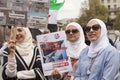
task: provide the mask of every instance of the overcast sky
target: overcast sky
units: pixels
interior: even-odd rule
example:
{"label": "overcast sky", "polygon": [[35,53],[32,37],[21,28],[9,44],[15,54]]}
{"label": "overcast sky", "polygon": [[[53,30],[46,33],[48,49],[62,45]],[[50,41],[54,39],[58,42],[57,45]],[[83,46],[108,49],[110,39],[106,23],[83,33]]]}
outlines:
{"label": "overcast sky", "polygon": [[61,9],[60,9],[58,13],[57,18],[59,20],[66,18],[74,18],[78,17],[80,13],[81,3],[82,0],[65,0],[65,2]]}

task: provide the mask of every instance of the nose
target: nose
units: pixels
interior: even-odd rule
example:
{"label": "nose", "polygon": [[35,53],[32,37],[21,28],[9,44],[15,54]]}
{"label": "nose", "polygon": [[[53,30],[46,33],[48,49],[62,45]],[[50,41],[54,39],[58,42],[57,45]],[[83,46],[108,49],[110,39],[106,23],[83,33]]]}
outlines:
{"label": "nose", "polygon": [[70,33],[71,34],[73,34],[71,30]]}
{"label": "nose", "polygon": [[93,31],[92,27],[91,29],[90,27],[90,32]]}

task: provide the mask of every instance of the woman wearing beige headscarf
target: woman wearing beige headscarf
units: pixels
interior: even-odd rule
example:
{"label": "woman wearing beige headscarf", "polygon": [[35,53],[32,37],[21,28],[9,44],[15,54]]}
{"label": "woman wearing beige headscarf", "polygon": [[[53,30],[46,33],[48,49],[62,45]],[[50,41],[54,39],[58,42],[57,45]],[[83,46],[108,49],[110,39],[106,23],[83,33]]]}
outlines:
{"label": "woman wearing beige headscarf", "polygon": [[45,78],[42,73],[42,68],[40,60],[40,55],[38,51],[37,47],[34,46],[32,42],[32,37],[30,32],[28,28],[21,27],[17,27],[16,41],[12,40],[9,41],[8,46],[8,50],[10,51],[5,51],[3,55],[4,55],[4,61],[3,65],[4,67],[2,76],[3,78],[3,80],[8,80],[6,79],[13,80],[19,79],[22,80],[26,79],[33,80],[45,80]]}

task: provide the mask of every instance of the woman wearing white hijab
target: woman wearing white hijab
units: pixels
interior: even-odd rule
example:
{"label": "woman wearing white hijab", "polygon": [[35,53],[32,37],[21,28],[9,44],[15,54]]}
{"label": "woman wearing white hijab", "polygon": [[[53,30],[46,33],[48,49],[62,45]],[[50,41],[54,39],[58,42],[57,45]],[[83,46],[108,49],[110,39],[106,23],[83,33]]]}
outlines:
{"label": "woman wearing white hijab", "polygon": [[74,75],[75,69],[76,71],[77,63],[78,59],[82,50],[88,46],[85,44],[85,40],[84,33],[82,28],[79,24],[75,22],[72,22],[70,23],[66,26],[65,34],[66,32],[67,42],[67,53],[68,55],[71,59],[72,64],[73,68],[73,74],[71,75]]}
{"label": "woman wearing white hijab", "polygon": [[[66,31],[67,41],[67,50],[70,57],[73,58],[78,59],[81,51],[86,47],[84,33],[82,28],[78,23],[74,22],[71,22],[73,23],[69,23],[66,27]],[[67,32],[68,30],[69,32],[70,33]],[[76,33],[75,31],[76,29]]]}
{"label": "woman wearing white hijab", "polygon": [[82,51],[80,56],[79,58],[78,67],[75,74],[75,80],[114,80],[115,75],[119,67],[120,56],[118,52],[114,47],[110,45],[107,35],[107,30],[105,25],[104,22],[99,19],[91,19],[88,23],[85,29],[86,34],[91,43],[89,47],[88,47]]}
{"label": "woman wearing white hijab", "polygon": [[3,80],[45,80],[43,74],[40,72],[42,72],[42,68],[40,59],[40,55],[38,51],[38,48],[34,46],[32,40],[32,36],[28,28],[21,27],[17,27],[16,40],[17,41],[11,40],[9,41],[8,46],[9,51],[5,51],[3,55],[4,59],[3,65],[4,67],[2,76],[3,78]]}
{"label": "woman wearing white hijab", "polygon": [[116,31],[114,32],[116,37],[115,38],[115,39],[114,43],[116,48],[120,53],[120,32],[118,31]]}

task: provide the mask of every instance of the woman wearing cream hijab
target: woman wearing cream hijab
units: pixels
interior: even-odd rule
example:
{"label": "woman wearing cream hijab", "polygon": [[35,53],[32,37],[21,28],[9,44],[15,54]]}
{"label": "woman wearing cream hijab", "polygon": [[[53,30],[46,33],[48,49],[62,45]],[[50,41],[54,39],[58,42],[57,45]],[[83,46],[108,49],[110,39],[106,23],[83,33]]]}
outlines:
{"label": "woman wearing cream hijab", "polygon": [[17,80],[15,79],[22,80],[45,80],[45,78],[41,72],[42,72],[42,68],[40,60],[40,55],[38,51],[37,47],[34,46],[32,41],[32,37],[30,32],[28,28],[21,27],[17,27],[16,41],[12,40],[9,41],[8,46],[8,50],[10,51],[5,51],[4,54],[4,62],[3,66],[4,66],[2,77],[3,77],[3,80],[8,80],[6,79],[13,80]]}

